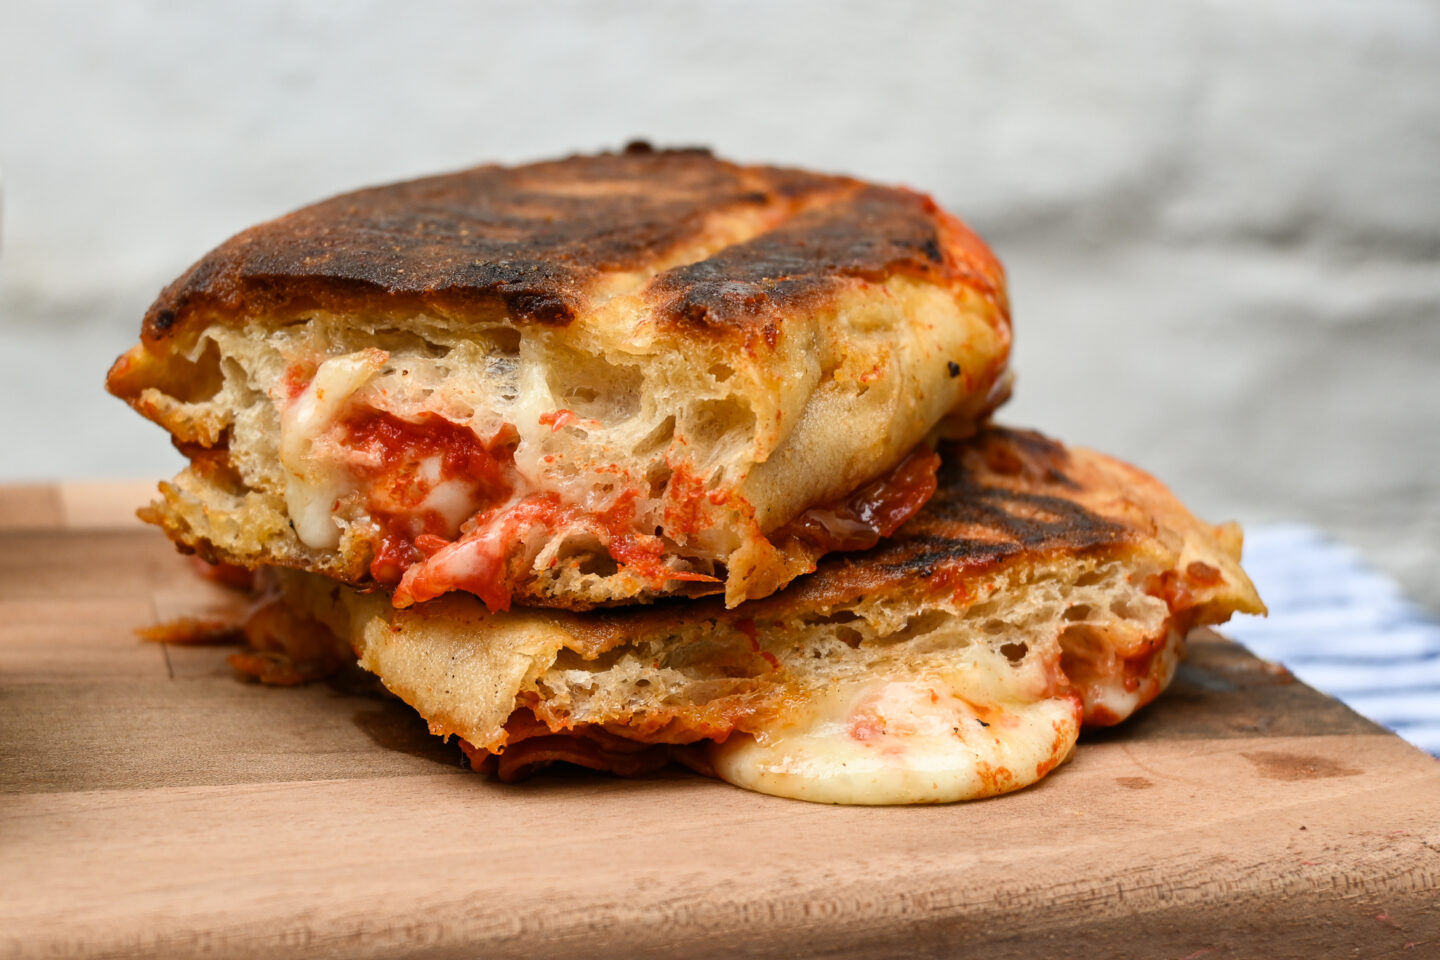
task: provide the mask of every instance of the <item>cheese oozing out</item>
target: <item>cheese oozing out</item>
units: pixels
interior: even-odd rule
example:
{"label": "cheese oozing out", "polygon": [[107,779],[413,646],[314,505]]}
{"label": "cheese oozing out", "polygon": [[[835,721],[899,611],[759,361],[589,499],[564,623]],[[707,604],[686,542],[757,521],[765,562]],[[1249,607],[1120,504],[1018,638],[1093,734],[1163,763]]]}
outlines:
{"label": "cheese oozing out", "polygon": [[[374,348],[330,358],[318,365],[310,382],[293,397],[276,397],[280,413],[279,455],[284,474],[286,507],[300,541],[315,549],[333,549],[339,544],[342,528],[338,506],[343,499],[362,492],[370,512],[399,519],[411,535],[426,530],[425,516],[438,517],[446,537],[455,537],[464,522],[489,503],[481,478],[447,472],[444,454],[415,450],[391,467],[373,462],[376,452],[353,446],[355,438],[346,436],[343,420],[353,412],[384,413],[365,389],[389,361],[388,353]],[[407,410],[395,418],[402,423],[434,415]]]}
{"label": "cheese oozing out", "polygon": [[314,445],[330,431],[352,397],[383,367],[389,355],[378,349],[374,348],[330,358],[319,365],[312,379],[292,401],[281,403],[279,455],[285,478],[284,493],[287,511],[300,541],[315,549],[332,549],[339,545],[341,529],[333,513],[336,501],[353,490],[354,480],[341,464],[331,458],[315,455]]}
{"label": "cheese oozing out", "polygon": [[1072,680],[1081,690],[1085,706],[1085,720],[1087,724],[1107,725],[1120,722],[1151,701],[1168,687],[1184,657],[1186,648],[1184,633],[1172,627],[1153,651],[1130,663],[1103,648],[1078,649],[1071,652],[1067,668]]}
{"label": "cheese oozing out", "polygon": [[919,678],[868,678],[839,683],[797,705],[771,727],[755,735],[735,734],[711,748],[710,757],[716,773],[727,782],[765,794],[824,803],[870,805],[943,803],[989,796],[1018,789],[1034,782],[1069,757],[1078,736],[1082,712],[1076,696],[1006,700],[983,700],[972,676],[956,671]]}

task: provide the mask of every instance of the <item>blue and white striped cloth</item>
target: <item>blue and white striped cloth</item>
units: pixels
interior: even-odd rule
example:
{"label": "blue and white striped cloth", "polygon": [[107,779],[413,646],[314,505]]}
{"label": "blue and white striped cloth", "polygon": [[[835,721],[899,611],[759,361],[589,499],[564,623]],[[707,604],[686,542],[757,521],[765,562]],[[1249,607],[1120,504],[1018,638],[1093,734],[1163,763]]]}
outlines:
{"label": "blue and white striped cloth", "polygon": [[1396,581],[1368,566],[1354,549],[1335,543],[1313,528],[1297,525],[1275,525],[1247,529],[1244,565],[1271,611],[1268,619],[1240,615],[1222,630],[1266,659],[1281,662],[1304,682],[1336,698],[1427,751],[1440,757],[1440,622],[1405,597]]}

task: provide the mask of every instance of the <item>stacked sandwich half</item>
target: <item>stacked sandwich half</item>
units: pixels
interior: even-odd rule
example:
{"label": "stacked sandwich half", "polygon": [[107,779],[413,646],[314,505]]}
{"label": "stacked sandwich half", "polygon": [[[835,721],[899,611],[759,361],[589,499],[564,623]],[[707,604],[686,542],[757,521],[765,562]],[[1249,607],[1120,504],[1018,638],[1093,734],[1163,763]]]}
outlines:
{"label": "stacked sandwich half", "polygon": [[1009,317],[1002,268],[970,229],[919,193],[795,170],[732,165],[701,151],[658,151],[636,144],[623,152],[508,168],[492,166],[344,195],[248,230],[214,250],[165,290],[145,318],[142,340],[111,369],[108,388],[169,431],[190,463],[142,513],[187,552],[257,571],[249,655],[234,658],[263,679],[285,682],[318,677],[358,661],[444,735],[458,737],[473,766],[510,781],[558,760],[631,776],[677,762],[764,793],[841,803],[937,802],[997,794],[1033,783],[1071,754],[1081,725],[1119,723],[1168,684],[1192,628],[1263,608],[1239,565],[1240,532],[1199,522],[1150,476],[1112,459],[988,421],[1008,392]]}

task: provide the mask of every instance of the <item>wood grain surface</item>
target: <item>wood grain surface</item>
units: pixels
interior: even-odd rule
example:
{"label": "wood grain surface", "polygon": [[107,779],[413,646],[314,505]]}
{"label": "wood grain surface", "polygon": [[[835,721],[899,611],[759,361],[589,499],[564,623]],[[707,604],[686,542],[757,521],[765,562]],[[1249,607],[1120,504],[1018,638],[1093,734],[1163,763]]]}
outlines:
{"label": "wood grain surface", "polygon": [[525,957],[902,956],[1238,958],[1440,956],[1440,763],[1216,635],[1199,635],[1172,690],[1124,727],[1084,736],[1075,759],[1032,788],[1002,798],[946,807],[836,808],[758,796],[682,772],[631,782],[575,771],[504,786],[465,771],[458,749],[430,736],[411,711],[362,678],[277,690],[239,681],[225,664],[226,648],[161,646],[137,641],[132,630],[173,616],[233,613],[240,598],[199,579],[161,536],[129,518],[148,484],[0,487],[0,955],[15,956]]}

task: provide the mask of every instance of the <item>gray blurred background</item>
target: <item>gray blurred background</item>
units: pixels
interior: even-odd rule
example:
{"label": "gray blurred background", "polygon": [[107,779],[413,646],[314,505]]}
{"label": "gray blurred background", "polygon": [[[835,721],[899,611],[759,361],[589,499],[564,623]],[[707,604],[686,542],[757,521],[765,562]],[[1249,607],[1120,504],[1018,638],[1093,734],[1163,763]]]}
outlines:
{"label": "gray blurred background", "polygon": [[240,228],[340,190],[488,161],[520,161],[620,145],[640,135],[662,144],[708,144],[732,158],[809,166],[927,189],[989,239],[1009,268],[1016,318],[1018,390],[1003,418],[1132,459],[1160,476],[1207,519],[1308,521],[1359,547],[1434,610],[1440,607],[1440,5],[1433,0],[1014,3],[711,2],[317,3],[6,2],[0,2],[0,164],[5,186],[0,273],[0,481],[166,475],[179,464],[160,431],[100,391],[107,364],[134,339],[142,312],[161,286],[209,248]]}

